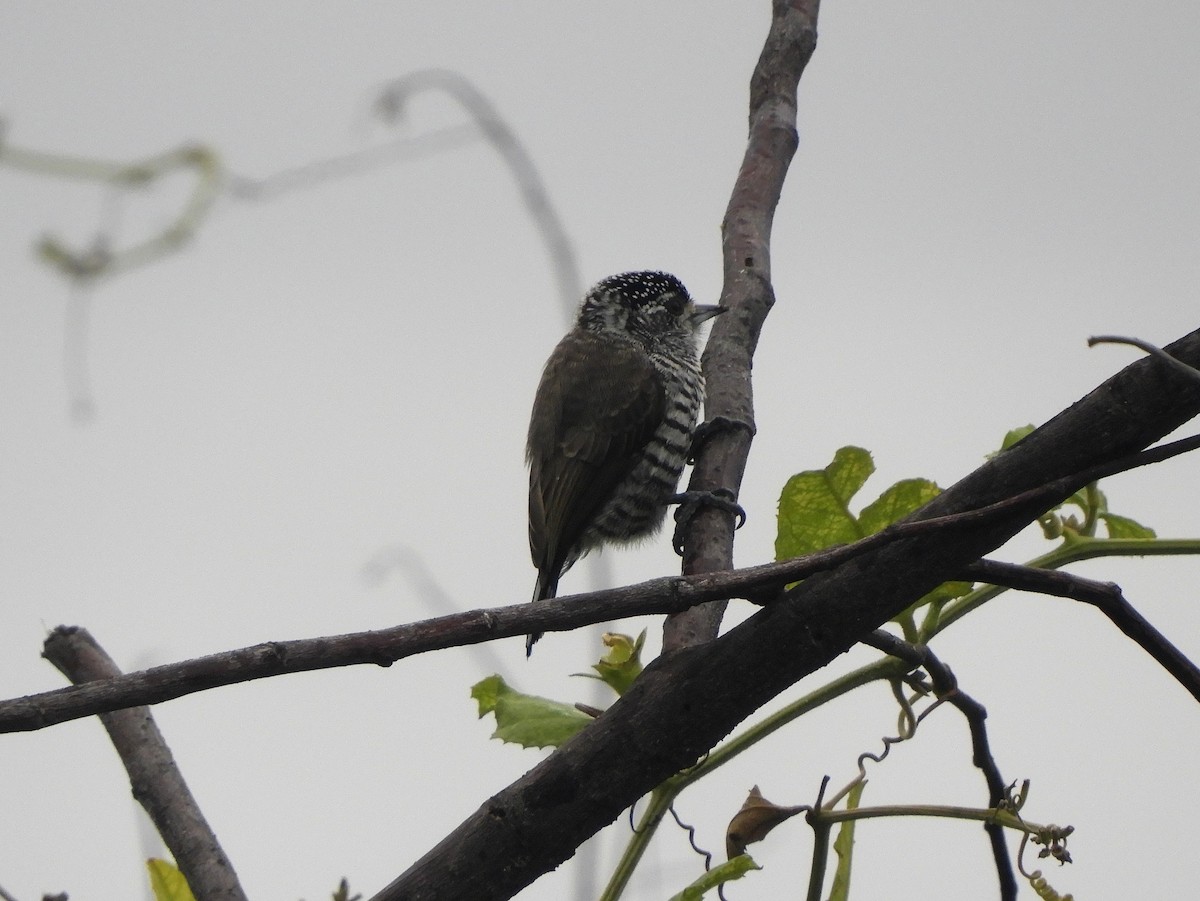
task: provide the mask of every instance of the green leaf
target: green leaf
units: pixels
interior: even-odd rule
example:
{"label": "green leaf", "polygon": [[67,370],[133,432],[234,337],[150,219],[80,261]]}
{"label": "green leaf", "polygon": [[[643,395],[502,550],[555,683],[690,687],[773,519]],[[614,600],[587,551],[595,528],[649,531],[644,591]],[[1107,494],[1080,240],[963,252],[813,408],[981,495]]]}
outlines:
{"label": "green leaf", "polygon": [[1130,518],[1108,513],[1100,513],[1100,519],[1105,523],[1108,539],[1153,539],[1157,537],[1155,530],[1145,526]]}
{"label": "green leaf", "polygon": [[498,726],[491,737],[530,748],[558,747],[588,724],[592,718],[577,710],[573,706],[541,697],[520,693],[509,687],[499,675],[493,675],[472,686],[471,695],[478,702],[479,718],[493,712]]}
{"label": "green leaf", "polygon": [[899,481],[884,491],[880,497],[863,509],[858,518],[859,526],[864,535],[872,535],[913,512],[939,495],[942,490],[934,483],[926,479],[914,478]]}
{"label": "green leaf", "polygon": [[196,901],[182,873],[172,864],[164,860],[152,858],[147,860],[147,867],[149,871],[151,887],[155,901]]}
{"label": "green leaf", "polygon": [[943,604],[970,593],[974,586],[973,582],[956,581],[944,583],[920,599],[913,607],[917,607],[935,602]]}
{"label": "green leaf", "polygon": [[[847,820],[842,823],[834,843],[834,850],[838,857],[838,861],[828,901],[848,901],[851,877],[855,826],[855,820]],[[847,797],[847,810],[857,809],[867,781],[862,781],[853,786]]]}
{"label": "green leaf", "polygon": [[1031,423],[1027,425],[1015,428],[1006,433],[1002,442],[1000,450],[987,455],[989,459],[996,456],[1001,452],[1009,448],[1033,432],[1035,428]]}
{"label": "green leaf", "polygon": [[584,674],[604,681],[619,695],[623,694],[640,674],[643,668],[639,657],[647,634],[644,629],[637,638],[618,633],[605,633],[602,637],[603,643],[609,647],[609,652],[592,667],[598,675]]}
{"label": "green leaf", "polygon": [[[938,496],[942,489],[929,479],[915,478],[898,481],[887,489],[856,516],[850,511],[849,503],[875,470],[869,451],[853,446],[838,449],[832,463],[824,469],[801,472],[788,480],[780,497],[775,559],[780,560],[815,552],[837,544],[846,544],[876,533],[910,514]],[[972,588],[971,582],[953,582],[939,587],[918,601],[893,621],[911,618],[911,611],[932,602],[942,603],[967,594]]]}
{"label": "green leaf", "polygon": [[855,447],[845,447],[837,450],[833,461],[825,469],[805,471],[793,476],[785,485],[780,497],[776,546],[776,560],[783,560],[813,552],[833,545],[853,542],[864,535],[848,506],[849,502],[875,470],[869,451]]}
{"label": "green leaf", "polygon": [[475,684],[471,689],[471,697],[477,700],[478,708],[478,716],[481,718],[494,710],[499,696],[502,691],[508,690],[505,681],[498,675],[492,675]]}
{"label": "green leaf", "polygon": [[1089,512],[1107,512],[1107,496],[1097,487],[1098,483],[1093,482],[1073,494],[1059,506],[1073,505],[1079,508],[1086,517]]}
{"label": "green leaf", "polygon": [[673,897],[669,901],[701,901],[705,893],[727,882],[740,878],[750,871],[761,869],[749,855],[742,854],[713,868]]}

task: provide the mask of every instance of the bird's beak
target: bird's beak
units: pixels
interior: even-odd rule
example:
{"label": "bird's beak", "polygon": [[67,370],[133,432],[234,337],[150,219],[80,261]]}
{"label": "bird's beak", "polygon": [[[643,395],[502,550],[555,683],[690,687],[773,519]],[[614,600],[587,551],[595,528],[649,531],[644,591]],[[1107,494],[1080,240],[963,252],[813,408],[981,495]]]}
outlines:
{"label": "bird's beak", "polygon": [[725,312],[729,309],[718,305],[696,305],[691,315],[692,325],[697,326],[705,321]]}

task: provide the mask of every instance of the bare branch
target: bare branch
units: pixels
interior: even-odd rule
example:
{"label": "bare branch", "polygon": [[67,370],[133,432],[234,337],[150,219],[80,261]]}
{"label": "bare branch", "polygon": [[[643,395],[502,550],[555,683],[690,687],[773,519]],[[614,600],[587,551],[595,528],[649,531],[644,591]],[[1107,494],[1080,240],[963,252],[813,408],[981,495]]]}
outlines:
{"label": "bare branch", "polygon": [[[234,869],[196,803],[148,709],[143,707],[104,714],[100,718],[129,776],[134,796],[147,811],[196,897],[221,901],[247,901]],[[45,641],[44,656],[74,683],[111,679],[121,675],[121,671],[85,629],[58,628]]]}
{"label": "bare branch", "polygon": [[270,202],[289,192],[311,189],[328,182],[362,174],[374,169],[438,154],[479,141],[480,131],[474,123],[461,123],[409,137],[397,138],[382,144],[344,154],[314,159],[298,166],[277,171],[261,177],[252,177],[230,172],[225,177],[226,190],[234,200],[250,202]]}
{"label": "bare branch", "polygon": [[1064,597],[1088,603],[1101,611],[1128,637],[1159,663],[1195,698],[1200,702],[1200,669],[1131,605],[1117,585],[1083,578],[1066,573],[992,561],[981,560],[965,568],[963,572],[968,578],[1010,588]]}
{"label": "bare branch", "polygon": [[[697,454],[689,491],[727,490],[738,496],[755,427],[750,369],[761,329],[774,301],[770,265],[770,239],[774,212],[797,144],[796,115],[798,82],[816,46],[819,0],[774,0],[771,26],[751,81],[748,143],[722,225],[724,280],[721,303],[731,310],[713,325],[703,358],[706,387],[705,415],[708,421],[725,427],[710,429]],[[684,574],[724,571],[732,568],[733,516],[708,506],[700,508],[684,532]],[[716,636],[726,604],[714,603],[668,619],[664,631],[664,649],[671,650],[708,641]]]}

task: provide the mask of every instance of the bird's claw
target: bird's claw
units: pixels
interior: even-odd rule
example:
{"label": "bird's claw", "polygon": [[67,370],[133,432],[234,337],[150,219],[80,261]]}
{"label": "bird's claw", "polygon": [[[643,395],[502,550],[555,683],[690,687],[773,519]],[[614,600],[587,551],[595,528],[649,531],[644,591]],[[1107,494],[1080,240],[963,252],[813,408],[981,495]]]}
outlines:
{"label": "bird's claw", "polygon": [[715,416],[698,425],[693,432],[689,448],[686,462],[690,465],[694,463],[699,450],[714,434],[725,431],[745,430],[752,438],[756,432],[755,426],[751,423],[743,420],[722,416]]}
{"label": "bird's claw", "polygon": [[747,516],[745,510],[735,501],[736,495],[728,488],[719,488],[712,491],[687,491],[673,495],[668,499],[668,503],[679,505],[674,514],[676,525],[672,540],[673,548],[678,555],[683,556],[683,535],[691,520],[702,506],[711,506],[735,516],[735,529],[739,529],[745,524]]}

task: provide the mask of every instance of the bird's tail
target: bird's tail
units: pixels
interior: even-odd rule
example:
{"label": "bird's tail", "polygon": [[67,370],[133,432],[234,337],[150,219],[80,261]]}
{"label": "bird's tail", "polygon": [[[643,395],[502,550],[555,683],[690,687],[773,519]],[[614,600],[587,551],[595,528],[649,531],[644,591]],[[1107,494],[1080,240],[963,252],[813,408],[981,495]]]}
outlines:
{"label": "bird's tail", "polygon": [[[532,599],[534,603],[544,600],[552,599],[556,596],[558,581],[558,577],[544,570],[539,572]],[[526,646],[526,652],[527,658],[531,656],[534,644],[541,638],[543,633],[539,632],[527,635]]]}

